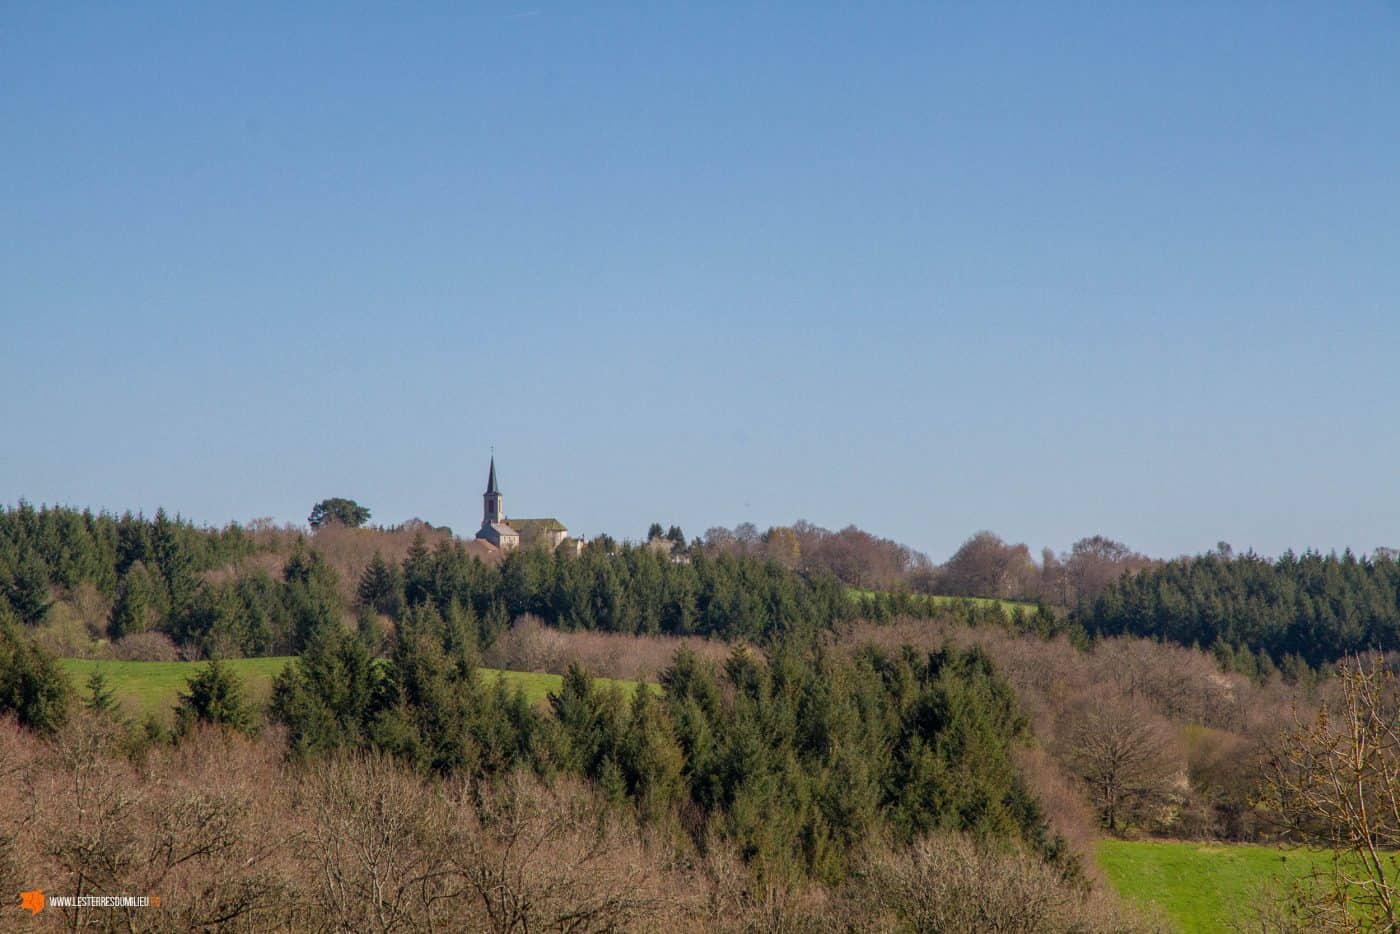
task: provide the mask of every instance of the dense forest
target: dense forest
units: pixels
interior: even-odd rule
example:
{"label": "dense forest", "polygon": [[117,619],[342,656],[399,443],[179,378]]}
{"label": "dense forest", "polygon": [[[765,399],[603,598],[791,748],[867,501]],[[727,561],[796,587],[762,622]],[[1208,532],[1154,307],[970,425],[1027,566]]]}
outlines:
{"label": "dense forest", "polygon": [[1389,557],[1358,558],[1348,551],[1341,555],[1287,554],[1273,561],[1251,554],[1237,556],[1215,553],[1173,561],[1117,579],[1094,603],[1081,607],[1076,616],[1092,634],[1133,634],[1212,649],[1222,660],[1237,668],[1250,665],[1299,667],[1300,661],[1311,667],[1322,667],[1347,655],[1370,650],[1393,651],[1400,649],[1400,563]]}
{"label": "dense forest", "polygon": [[906,843],[932,830],[964,830],[994,838],[1019,840],[1072,876],[1079,872],[1062,844],[1052,839],[1038,806],[1022,784],[1011,757],[1014,745],[1029,738],[1013,692],[976,650],[889,654],[872,649],[849,660],[780,641],[766,655],[739,648],[719,668],[683,650],[661,676],[659,693],[644,685],[628,700],[619,689],[603,690],[575,665],[545,712],[528,706],[521,695],[478,676],[469,628],[423,604],[409,613],[387,660],[375,665],[358,638],[339,630],[321,631],[277,682],[271,713],[288,727],[291,748],[300,755],[320,755],[344,748],[376,749],[428,773],[491,776],[524,767],[540,775],[571,774],[592,779],[616,803],[630,802],[646,821],[679,821],[698,843],[716,832],[734,843],[745,858],[773,871],[839,881],[860,841],[874,834]]}

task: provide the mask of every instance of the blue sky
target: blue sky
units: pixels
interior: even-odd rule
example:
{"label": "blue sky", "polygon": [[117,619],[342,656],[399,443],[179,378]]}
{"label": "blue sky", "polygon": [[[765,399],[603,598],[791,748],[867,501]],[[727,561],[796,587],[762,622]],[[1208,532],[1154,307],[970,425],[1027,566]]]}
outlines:
{"label": "blue sky", "polygon": [[944,558],[978,528],[1056,550],[1099,532],[1156,555],[1200,551],[1222,540],[1263,551],[1400,545],[1400,377],[1400,6],[1394,3],[683,5],[133,5],[0,3],[0,499],[173,511],[210,523],[264,516],[299,522],[323,496],[353,496],[387,523],[418,516],[468,533],[479,521],[487,457],[495,445],[508,515],[556,515],[577,531],[637,537],[653,519],[697,533],[742,521],[856,524]]}

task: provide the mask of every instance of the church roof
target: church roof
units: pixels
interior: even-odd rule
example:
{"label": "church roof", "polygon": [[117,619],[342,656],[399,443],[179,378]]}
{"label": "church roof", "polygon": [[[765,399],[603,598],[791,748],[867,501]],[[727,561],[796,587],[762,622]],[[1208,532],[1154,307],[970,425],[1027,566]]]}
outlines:
{"label": "church roof", "polygon": [[482,532],[487,528],[494,530],[497,534],[504,537],[513,535],[518,536],[519,532],[509,524],[502,522],[488,523],[483,525]]}
{"label": "church roof", "polygon": [[533,533],[538,532],[567,532],[567,528],[557,518],[543,518],[521,519],[511,518],[509,521],[511,525],[523,533],[527,530]]}
{"label": "church roof", "polygon": [[490,463],[490,469],[489,473],[488,486],[486,490],[486,494],[499,494],[496,472],[494,464],[494,456],[492,456]]}

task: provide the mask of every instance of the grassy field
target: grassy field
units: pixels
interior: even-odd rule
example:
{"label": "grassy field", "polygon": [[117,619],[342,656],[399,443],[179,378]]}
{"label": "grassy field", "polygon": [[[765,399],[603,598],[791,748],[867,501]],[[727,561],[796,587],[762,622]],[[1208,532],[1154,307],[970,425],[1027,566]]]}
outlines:
{"label": "grassy field", "polygon": [[[1020,608],[1027,613],[1034,613],[1036,606],[1032,603],[981,597],[959,597],[936,595],[916,595],[913,599],[926,601],[930,606],[943,606],[967,603],[980,607],[996,606],[1009,616],[1014,609]],[[867,599],[876,595],[877,591],[852,587],[847,589],[852,599]]]}
{"label": "grassy field", "polygon": [[[86,682],[93,669],[100,669],[128,715],[140,718],[151,712],[168,720],[178,695],[201,663],[189,662],[151,662],[97,661],[82,659],[62,659],[59,663],[69,676],[81,696],[87,696]],[[269,700],[273,678],[293,659],[288,657],[232,659],[225,663],[243,679],[249,698],[260,707]],[[559,675],[482,669],[483,677],[503,677],[513,684],[521,684],[527,697],[533,704],[543,701],[548,693],[557,690],[562,679]],[[616,683],[628,694],[635,690],[636,682],[614,681],[599,678],[596,683],[606,686]]]}
{"label": "grassy field", "polygon": [[1121,895],[1133,903],[1159,908],[1182,932],[1224,932],[1236,930],[1232,923],[1249,921],[1254,903],[1266,886],[1272,885],[1280,892],[1289,882],[1315,871],[1329,872],[1333,855],[1326,851],[1261,846],[1175,842],[1102,840],[1097,847],[1098,864]]}

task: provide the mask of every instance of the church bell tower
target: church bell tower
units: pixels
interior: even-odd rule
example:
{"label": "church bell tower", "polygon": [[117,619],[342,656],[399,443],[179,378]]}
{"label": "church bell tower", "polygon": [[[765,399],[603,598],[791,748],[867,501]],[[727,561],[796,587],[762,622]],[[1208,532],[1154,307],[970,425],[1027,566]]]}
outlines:
{"label": "church bell tower", "polygon": [[498,523],[504,522],[503,503],[503,498],[499,490],[494,462],[494,457],[492,455],[487,488],[483,496],[484,502],[484,509],[483,526]]}

